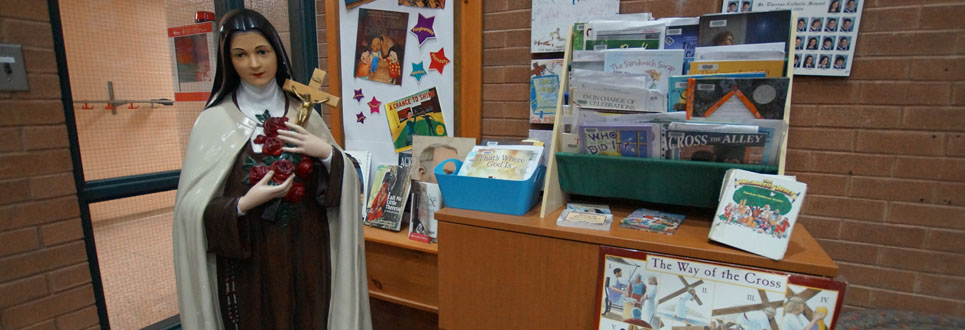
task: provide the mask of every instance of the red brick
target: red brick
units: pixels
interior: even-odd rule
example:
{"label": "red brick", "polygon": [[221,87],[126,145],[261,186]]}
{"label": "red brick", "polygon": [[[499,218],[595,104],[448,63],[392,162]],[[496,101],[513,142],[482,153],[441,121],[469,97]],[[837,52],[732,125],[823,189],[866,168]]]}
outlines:
{"label": "red brick", "polygon": [[14,98],[25,100],[30,99],[59,99],[61,95],[59,78],[56,74],[44,73],[28,73],[28,83],[30,90],[25,92],[14,92]]}
{"label": "red brick", "polygon": [[0,257],[4,257],[10,255],[34,250],[40,247],[36,226],[21,229],[3,232],[0,232],[0,242],[4,242],[0,246]]}
{"label": "red brick", "polygon": [[822,106],[817,108],[815,116],[815,126],[830,127],[857,128],[896,128],[900,126],[902,112],[900,107],[890,106],[849,106]]}
{"label": "red brick", "polygon": [[926,230],[920,227],[916,227],[900,225],[895,225],[849,221],[843,221],[841,231],[841,239],[847,241],[860,242],[893,246],[917,248],[922,246],[925,240],[926,234]]}
{"label": "red brick", "polygon": [[[925,30],[931,29],[936,30],[959,29],[957,30],[965,29],[965,22],[959,18],[965,17],[965,6],[960,3],[953,5],[947,5],[924,6],[921,10],[921,14],[920,29]],[[863,26],[864,21],[861,22]]]}
{"label": "red brick", "polygon": [[921,283],[918,292],[924,294],[952,299],[965,300],[965,279],[958,277],[941,276],[928,274],[922,274]]}
{"label": "red brick", "polygon": [[694,17],[709,13],[716,13],[720,11],[720,3],[716,1],[696,0],[651,0],[649,9],[656,18],[667,17]]}
{"label": "red brick", "polygon": [[868,288],[859,286],[848,286],[845,292],[845,298],[844,303],[850,305],[865,307],[870,307],[870,298],[871,292]]}
{"label": "red brick", "polygon": [[846,80],[821,80],[803,79],[799,82],[795,77],[794,89],[792,95],[792,104],[798,103],[803,104],[855,104],[858,99],[860,90],[858,83]]}
{"label": "red brick", "polygon": [[965,229],[965,220],[961,215],[965,212],[965,208],[959,207],[939,205],[917,204],[913,204],[893,202],[891,203],[886,221],[889,222],[949,229]]}
{"label": "red brick", "polygon": [[900,157],[896,164],[895,177],[900,178],[926,179],[937,180],[944,180],[961,182],[965,181],[965,159],[955,158],[937,158],[915,157]]}
{"label": "red brick", "polygon": [[506,31],[506,47],[531,47],[530,40],[531,42],[531,32],[528,30],[519,30],[515,31]]}
{"label": "red brick", "polygon": [[64,108],[62,103],[58,100],[19,101],[8,101],[0,102],[0,126],[42,125],[47,124],[64,124]]}
{"label": "red brick", "polygon": [[946,105],[950,103],[951,87],[950,83],[940,82],[869,82],[861,84],[860,100],[862,104],[903,105]]}
{"label": "red brick", "polygon": [[846,218],[858,220],[879,221],[884,219],[886,203],[882,201],[878,201],[850,198],[833,197],[814,195],[807,195],[805,199],[805,206],[802,210],[802,214],[809,215]]}
{"label": "red brick", "polygon": [[[861,32],[903,31],[912,30],[916,30],[917,28],[920,15],[920,9],[913,7],[904,7],[900,8],[870,9],[866,8],[862,14],[860,28]],[[905,22],[902,24],[896,24],[896,22]]]}
{"label": "red brick", "polygon": [[492,13],[501,11],[505,11],[507,8],[507,0],[490,0],[482,2],[484,4],[483,11],[485,13]]}
{"label": "red brick", "polygon": [[798,218],[798,222],[805,226],[810,234],[816,238],[838,238],[840,235],[841,220],[822,217],[818,217],[802,215]]}
{"label": "red brick", "polygon": [[83,230],[80,218],[75,218],[44,225],[39,228],[44,246],[52,246],[71,241],[78,240],[83,238]]}
{"label": "red brick", "polygon": [[64,173],[42,176],[31,177],[29,183],[30,196],[34,199],[42,199],[72,195],[76,193],[74,178],[72,173]]}
{"label": "red brick", "polygon": [[509,10],[526,9],[530,9],[532,6],[531,0],[515,0],[511,1],[507,1],[507,9]]}
{"label": "red brick", "polygon": [[958,182],[965,182],[965,159],[957,158],[946,158],[943,162],[941,168],[941,174],[940,179],[953,181]]}
{"label": "red brick", "polygon": [[965,83],[955,83],[953,86],[953,96],[952,105],[965,105]]}
{"label": "red brick", "polygon": [[936,186],[935,182],[915,180],[906,180],[879,178],[856,177],[851,180],[851,190],[849,195],[853,197],[893,201],[931,203],[935,200]]}
{"label": "red brick", "polygon": [[489,31],[483,33],[483,49],[498,48],[502,48],[506,46],[506,32],[487,32]]}
{"label": "red brick", "polygon": [[879,250],[879,246],[870,244],[851,242],[838,240],[818,239],[819,244],[828,254],[834,261],[841,261],[872,264],[876,263]]}
{"label": "red brick", "polygon": [[504,114],[505,118],[516,119],[522,119],[529,120],[530,116],[530,110],[528,102],[504,102]]}
{"label": "red brick", "polygon": [[913,292],[915,286],[916,276],[914,272],[896,270],[871,266],[857,264],[838,262],[839,270],[839,275],[848,279],[849,284],[870,286],[878,288],[909,292]]}
{"label": "red brick", "polygon": [[31,301],[45,296],[49,293],[46,282],[42,276],[35,276],[29,278],[0,284],[0,310],[16,305]]}
{"label": "red brick", "polygon": [[94,301],[92,286],[88,285],[25,304],[4,310],[0,315],[5,328],[19,328],[45,320],[92,305]]}
{"label": "red brick", "polygon": [[965,206],[965,183],[947,183],[943,182],[938,185],[937,197],[935,202],[939,204],[955,206]]}
{"label": "red brick", "polygon": [[957,313],[958,306],[953,304],[951,300],[934,298],[926,296],[887,291],[873,290],[871,298],[873,307],[877,309],[897,309],[932,313],[951,314]]}
{"label": "red brick", "polygon": [[792,104],[789,119],[789,125],[792,127],[809,127],[815,125],[815,114],[817,110],[817,106],[809,105],[800,105]]}
{"label": "red brick", "polygon": [[941,155],[945,152],[942,147],[944,146],[944,135],[939,134],[912,132],[880,131],[858,131],[855,147],[855,151],[871,153],[912,155]]}
{"label": "red brick", "polygon": [[17,128],[2,128],[0,131],[0,141],[4,141],[0,146],[0,152],[4,152],[21,151],[23,147],[22,148],[21,130]]}
{"label": "red brick", "polygon": [[530,85],[530,76],[532,72],[531,66],[507,66],[505,74],[506,83],[520,83]]}
{"label": "red brick", "polygon": [[30,196],[24,192],[29,187],[27,179],[14,179],[10,180],[0,181],[0,205],[5,205],[28,200]]}
{"label": "red brick", "polygon": [[0,284],[4,281],[38,273],[78,263],[86,260],[86,250],[82,241],[77,241],[59,246],[19,255],[4,258],[0,260]]}
{"label": "red brick", "polygon": [[57,148],[65,148],[69,147],[66,127],[62,125],[58,126],[41,126],[23,127],[24,150],[33,150]]}
{"label": "red brick", "polygon": [[965,128],[965,109],[961,108],[909,107],[905,109],[901,127],[909,129],[936,130],[955,131],[959,131]]}
{"label": "red brick", "polygon": [[965,80],[965,65],[962,64],[962,58],[930,58],[928,59],[915,59],[912,63],[910,76],[912,80],[945,80],[958,81]]}
{"label": "red brick", "polygon": [[849,151],[854,148],[854,134],[852,130],[829,129],[805,128],[796,127],[789,130],[788,137],[788,148],[826,150]]}
{"label": "red brick", "polygon": [[488,14],[484,14],[483,19],[483,27],[484,31],[491,31],[517,29],[529,29],[531,22],[531,13],[528,9],[524,11],[503,12]]}
{"label": "red brick", "polygon": [[27,73],[52,73],[56,74],[58,71],[56,58],[54,52],[49,50],[42,50],[29,48],[27,49],[23,49],[23,56]]}
{"label": "red brick", "polygon": [[903,80],[908,78],[911,60],[904,58],[863,58],[859,57],[853,59],[852,68],[851,79],[864,80]]}
{"label": "red brick", "polygon": [[53,271],[47,274],[47,282],[51,292],[58,292],[85,284],[90,283],[91,279],[89,264],[86,262],[82,262],[77,264]]}
{"label": "red brick", "polygon": [[484,66],[514,65],[530,65],[530,60],[529,47],[525,48],[510,48],[488,49],[483,49],[483,60]]}
{"label": "red brick", "polygon": [[72,171],[72,164],[69,150],[65,149],[55,149],[57,150],[37,151],[24,153],[4,154],[0,154],[0,179],[13,178],[20,178],[24,177]]}
{"label": "red brick", "polygon": [[810,151],[788,148],[785,161],[786,171],[806,171],[810,170],[812,166],[811,155]]}
{"label": "red brick", "polygon": [[956,253],[965,253],[965,245],[962,244],[965,242],[965,231],[961,230],[953,230],[929,229],[927,238],[924,246],[926,249]]}
{"label": "red brick", "polygon": [[[34,2],[27,0],[17,0],[15,1],[4,1],[0,2],[0,12],[5,17],[10,17],[33,21],[48,22],[49,20],[49,14],[46,2]],[[49,23],[47,28],[49,29]]]}
{"label": "red brick", "polygon": [[812,171],[817,172],[878,176],[891,176],[893,168],[895,162],[894,157],[889,156],[869,155],[864,155],[848,153],[830,152],[814,152],[812,155]]}
{"label": "red brick", "polygon": [[483,85],[483,101],[527,101],[529,96],[529,86],[521,84],[495,84],[491,85]]}
{"label": "red brick", "polygon": [[91,326],[100,324],[100,322],[97,307],[92,305],[82,309],[57,317],[56,322],[59,330],[75,330],[84,329]]}
{"label": "red brick", "polygon": [[0,207],[0,231],[14,229],[41,224],[64,219],[79,217],[79,207],[77,203],[76,196],[68,196],[66,197],[32,202]]}
{"label": "red brick", "polygon": [[945,154],[949,156],[965,156],[965,138],[963,138],[962,134],[957,134],[951,135],[951,133],[948,137],[948,142],[945,149]]}
{"label": "red brick", "polygon": [[483,134],[502,136],[526,136],[528,133],[529,125],[528,120],[493,119],[489,119],[483,118],[482,129]]}
{"label": "red brick", "polygon": [[797,180],[807,184],[807,193],[812,194],[838,196],[846,196],[849,186],[849,176],[806,173],[802,173],[800,174],[796,174]]}
{"label": "red brick", "polygon": [[[903,32],[899,33],[862,33],[855,48],[855,55],[859,57],[872,55],[887,56],[916,55],[948,55],[955,54],[955,48],[948,46],[956,43],[959,32]],[[902,45],[900,48],[894,45]]]}
{"label": "red brick", "polygon": [[930,251],[884,247],[882,250],[879,265],[914,271],[936,273],[950,275],[965,275],[965,254],[960,253],[956,254]]}
{"label": "red brick", "polygon": [[483,84],[490,84],[503,83],[505,80],[505,67],[484,67],[482,70]]}
{"label": "red brick", "polygon": [[504,106],[504,102],[483,102],[483,106],[482,109],[484,118],[504,118],[505,116]]}
{"label": "red brick", "polygon": [[41,22],[37,22],[15,19],[2,19],[2,30],[5,43],[20,44],[25,47],[53,49],[53,39],[51,27],[49,23]]}

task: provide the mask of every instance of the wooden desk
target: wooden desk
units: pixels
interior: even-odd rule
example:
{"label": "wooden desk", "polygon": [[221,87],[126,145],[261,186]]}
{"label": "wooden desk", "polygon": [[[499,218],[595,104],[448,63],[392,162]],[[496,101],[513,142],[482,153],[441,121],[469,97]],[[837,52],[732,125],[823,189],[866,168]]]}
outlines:
{"label": "wooden desk", "polygon": [[[448,208],[435,213],[439,223],[439,320],[441,329],[507,329],[511,328],[556,329],[594,329],[599,260],[599,246],[605,245],[806,274],[834,277],[838,268],[805,228],[798,224],[795,228],[784,261],[775,261],[708,241],[709,219],[688,218],[673,236],[622,228],[615,223],[609,232],[555,226],[555,221],[561,210],[557,210],[545,218],[539,218],[539,205],[524,216],[514,216]],[[616,221],[632,212],[630,208],[611,207]]]}
{"label": "wooden desk", "polygon": [[371,301],[373,325],[377,329],[435,329],[438,325],[437,317],[438,309],[438,281],[437,258],[438,245],[409,240],[406,231],[394,232],[365,226],[364,229],[369,296],[376,299]]}

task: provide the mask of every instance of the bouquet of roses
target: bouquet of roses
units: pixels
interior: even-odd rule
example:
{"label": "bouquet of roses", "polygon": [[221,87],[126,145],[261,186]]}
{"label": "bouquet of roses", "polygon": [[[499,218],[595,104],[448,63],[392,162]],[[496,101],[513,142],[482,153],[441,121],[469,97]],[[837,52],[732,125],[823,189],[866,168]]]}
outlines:
{"label": "bouquet of roses", "polygon": [[278,130],[288,129],[285,123],[289,121],[287,117],[270,117],[267,110],[261,115],[257,115],[258,120],[262,122],[265,134],[257,135],[253,143],[262,145],[262,152],[265,156],[260,162],[249,156],[245,161],[244,168],[249,171],[249,175],[244,179],[243,183],[250,187],[261,180],[270,170],[274,171],[273,176],[269,182],[270,185],[283,184],[292,174],[296,176],[292,183],[292,187],[284,197],[270,205],[263,214],[263,218],[268,221],[279,220],[280,225],[285,226],[295,215],[295,205],[303,199],[305,194],[305,187],[304,180],[308,179],[313,172],[313,158],[295,153],[285,152],[281,149],[287,145],[278,136]]}

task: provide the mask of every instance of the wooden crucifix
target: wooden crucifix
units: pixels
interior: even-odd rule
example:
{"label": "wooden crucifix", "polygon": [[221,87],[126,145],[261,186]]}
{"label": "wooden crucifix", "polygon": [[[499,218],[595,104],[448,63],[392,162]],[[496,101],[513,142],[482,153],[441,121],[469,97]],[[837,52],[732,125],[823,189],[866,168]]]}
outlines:
{"label": "wooden crucifix", "polygon": [[283,90],[290,93],[302,102],[297,114],[295,123],[300,126],[304,127],[309,117],[310,112],[316,104],[326,104],[335,108],[338,104],[339,98],[322,91],[321,90],[323,80],[326,74],[325,71],[316,68],[308,85],[304,85],[288,78],[283,86]]}

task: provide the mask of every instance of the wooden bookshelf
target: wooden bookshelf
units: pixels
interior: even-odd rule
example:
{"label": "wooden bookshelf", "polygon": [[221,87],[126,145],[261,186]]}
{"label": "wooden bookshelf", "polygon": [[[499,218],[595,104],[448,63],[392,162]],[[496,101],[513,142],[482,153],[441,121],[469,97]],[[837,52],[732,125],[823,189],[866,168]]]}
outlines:
{"label": "wooden bookshelf", "polygon": [[420,242],[408,239],[406,230],[396,232],[365,226],[364,230],[369,297],[435,314],[438,313],[438,277],[437,262],[438,244]]}

